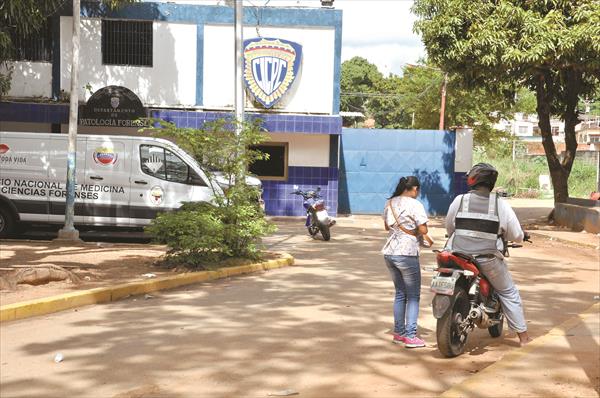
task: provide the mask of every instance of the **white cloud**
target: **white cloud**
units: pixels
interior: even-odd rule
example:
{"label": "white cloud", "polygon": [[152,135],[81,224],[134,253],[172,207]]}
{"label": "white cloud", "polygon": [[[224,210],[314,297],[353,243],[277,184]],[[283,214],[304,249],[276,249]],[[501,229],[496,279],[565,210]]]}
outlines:
{"label": "white cloud", "polygon": [[[386,75],[390,73],[400,74],[403,65],[407,63],[416,63],[418,59],[425,56],[425,50],[419,36],[413,32],[414,15],[409,11],[413,4],[413,0],[334,0],[334,7],[343,11],[342,62],[356,56],[360,56],[377,65],[380,71]],[[268,6],[297,6],[320,7],[320,0],[269,0]],[[263,5],[266,0],[253,0],[254,5]]]}
{"label": "white cloud", "polygon": [[[426,54],[419,36],[413,32],[413,25],[416,17],[409,12],[414,0],[334,0],[334,7],[343,11],[342,62],[356,56],[360,56],[377,65],[380,71],[386,75],[391,72],[399,74],[403,65],[407,63],[415,63]],[[320,7],[320,0],[244,0],[244,6],[262,6],[266,4],[270,6],[295,6]],[[226,0],[177,0],[181,2],[204,4],[224,4]]]}
{"label": "white cloud", "polygon": [[414,63],[426,53],[419,36],[412,31],[415,18],[409,11],[414,1],[386,0],[337,0],[334,6],[343,10],[343,38],[342,61],[360,55],[376,65],[385,76],[391,72],[399,74],[403,65],[407,63]]}

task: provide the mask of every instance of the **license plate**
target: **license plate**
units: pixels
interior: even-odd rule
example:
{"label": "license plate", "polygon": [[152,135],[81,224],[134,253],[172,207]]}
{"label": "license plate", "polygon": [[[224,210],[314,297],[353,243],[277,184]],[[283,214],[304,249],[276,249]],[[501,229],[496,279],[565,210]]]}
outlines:
{"label": "license plate", "polygon": [[454,293],[454,289],[456,281],[456,278],[451,277],[434,276],[431,283],[431,291],[440,294],[447,295],[451,295]]}
{"label": "license plate", "polygon": [[317,217],[318,220],[322,222],[323,222],[327,221],[329,217],[327,211],[325,210],[321,210],[316,213]]}

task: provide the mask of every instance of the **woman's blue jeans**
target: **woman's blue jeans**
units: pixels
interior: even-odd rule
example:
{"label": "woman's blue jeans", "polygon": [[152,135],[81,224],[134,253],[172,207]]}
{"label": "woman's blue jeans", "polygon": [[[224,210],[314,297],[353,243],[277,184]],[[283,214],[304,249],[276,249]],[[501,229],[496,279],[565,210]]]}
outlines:
{"label": "woman's blue jeans", "polygon": [[421,274],[418,256],[399,256],[385,255],[384,259],[392,277],[396,292],[395,296],[393,309],[394,315],[394,333],[411,338],[416,337],[417,329],[417,322],[419,311],[421,280]]}

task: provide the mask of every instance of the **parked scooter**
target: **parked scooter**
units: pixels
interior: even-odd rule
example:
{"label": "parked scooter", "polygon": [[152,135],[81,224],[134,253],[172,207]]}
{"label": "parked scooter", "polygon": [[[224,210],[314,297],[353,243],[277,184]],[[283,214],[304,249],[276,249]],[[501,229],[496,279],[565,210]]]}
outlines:
{"label": "parked scooter", "polygon": [[[432,302],[433,314],[437,320],[436,333],[438,349],[446,357],[453,357],[461,355],[464,351],[468,336],[476,327],[488,330],[491,337],[498,337],[502,335],[504,323],[504,313],[497,294],[491,284],[479,270],[478,262],[473,256],[459,252],[441,251],[435,251],[437,255],[437,261],[438,267],[433,269],[435,273],[431,283],[431,289],[435,294]],[[504,256],[508,258],[508,248],[519,248],[523,245],[504,242]]]}
{"label": "parked scooter", "polygon": [[290,194],[303,196],[303,207],[307,210],[306,225],[309,235],[314,238],[320,231],[324,241],[329,241],[331,237],[330,228],[337,222],[328,214],[325,203],[320,194],[321,188],[317,186],[316,190],[304,191],[298,189]]}

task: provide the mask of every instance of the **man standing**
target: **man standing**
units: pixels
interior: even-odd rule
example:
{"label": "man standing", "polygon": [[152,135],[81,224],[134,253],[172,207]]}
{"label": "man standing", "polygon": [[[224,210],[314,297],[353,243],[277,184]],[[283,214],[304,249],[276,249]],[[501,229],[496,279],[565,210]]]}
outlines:
{"label": "man standing", "polygon": [[484,162],[474,165],[467,175],[467,183],[471,189],[467,194],[457,196],[449,208],[446,220],[446,228],[449,238],[445,250],[460,252],[474,256],[479,264],[480,271],[484,274],[496,291],[500,299],[509,328],[515,331],[519,338],[521,346],[525,345],[531,340],[528,334],[521,298],[518,290],[512,279],[503,255],[505,241],[522,242],[526,236],[513,210],[508,203],[491,192],[495,185],[499,172],[491,165]]}

